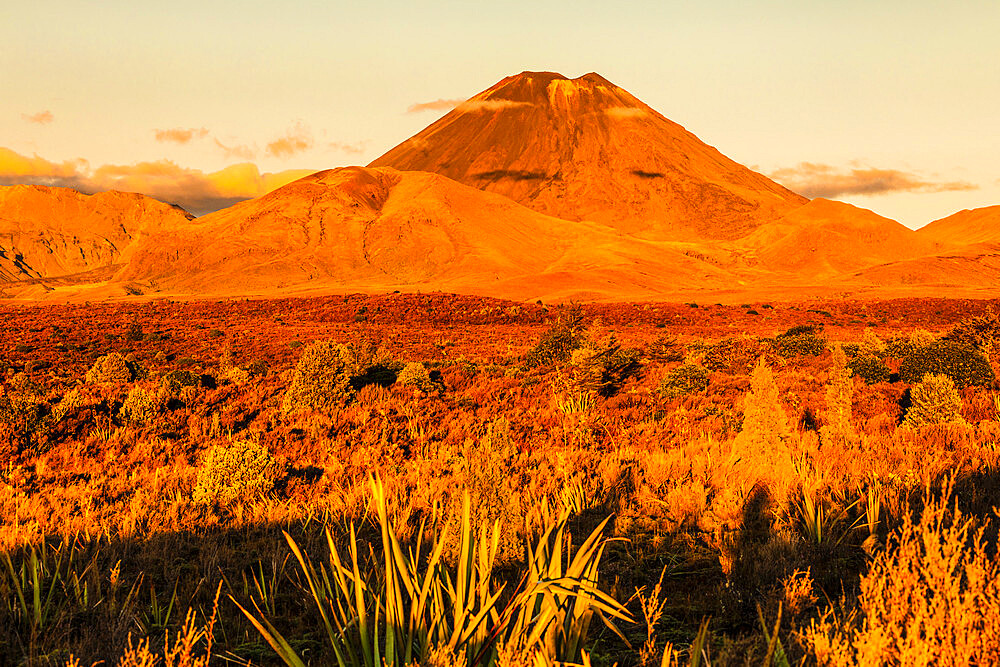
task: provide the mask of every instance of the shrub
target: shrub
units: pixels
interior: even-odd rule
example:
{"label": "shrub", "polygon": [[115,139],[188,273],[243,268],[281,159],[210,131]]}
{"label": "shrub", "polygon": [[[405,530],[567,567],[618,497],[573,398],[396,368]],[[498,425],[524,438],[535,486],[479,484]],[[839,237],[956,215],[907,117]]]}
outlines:
{"label": "shrub", "polygon": [[706,348],[703,357],[703,363],[708,370],[744,375],[749,373],[763,352],[762,345],[758,339],[747,337],[740,338],[726,338]]}
{"label": "shrub", "polygon": [[128,361],[119,353],[111,353],[98,358],[86,374],[85,379],[87,383],[107,384],[132,382],[137,376],[137,368],[135,364]]}
{"label": "shrub", "polygon": [[910,395],[911,404],[906,413],[903,426],[916,427],[934,424],[957,423],[964,423],[961,413],[962,401],[954,384],[949,376],[941,374],[927,374],[922,381],[911,388]]}
{"label": "shrub", "polygon": [[204,503],[216,502],[223,504],[239,499],[250,499],[271,491],[282,472],[266,446],[249,440],[237,440],[213,446],[206,455],[198,472],[197,481],[192,497],[195,502]]}
{"label": "shrub", "polygon": [[410,362],[405,364],[396,377],[396,382],[402,386],[413,387],[423,391],[430,391],[439,387],[432,379],[429,372],[422,362]]}
{"label": "shrub", "polygon": [[534,348],[527,353],[524,364],[529,367],[533,367],[568,361],[573,351],[579,348],[583,344],[585,337],[584,317],[582,309],[578,306],[573,306],[564,310],[557,319],[542,336]]}
{"label": "shrub", "polygon": [[133,425],[140,425],[147,424],[153,420],[159,412],[161,401],[155,392],[140,386],[134,386],[129,392],[121,407],[120,414],[124,421]]}
{"label": "shrub", "polygon": [[613,335],[600,344],[589,344],[574,351],[570,359],[574,382],[578,387],[595,392],[607,398],[617,393],[626,380],[637,374],[640,368],[641,351],[634,348],[621,348]]}
{"label": "shrub", "polygon": [[848,362],[847,367],[854,375],[863,379],[869,385],[890,380],[890,369],[881,358],[870,356],[858,356]]}
{"label": "shrub", "polygon": [[703,391],[708,387],[708,373],[703,367],[692,364],[686,364],[670,370],[661,381],[657,389],[658,393],[667,398],[672,398]]}
{"label": "shrub", "polygon": [[351,385],[351,378],[356,372],[354,354],[347,345],[337,344],[327,341],[316,341],[305,348],[293,373],[292,380],[283,400],[282,409],[284,413],[312,410],[329,413],[353,396],[354,390]]}
{"label": "shrub", "polygon": [[189,370],[175,370],[168,373],[163,377],[162,381],[164,385],[170,393],[178,393],[182,388],[189,387],[198,387],[200,384],[200,376]]}
{"label": "shrub", "polygon": [[678,362],[684,360],[684,345],[678,341],[675,337],[668,334],[660,334],[649,346],[646,353],[650,360],[656,362],[665,363]]}
{"label": "shrub", "polygon": [[990,385],[995,381],[995,376],[987,358],[981,351],[965,344],[951,341],[939,341],[925,347],[917,349],[902,360],[900,367],[900,378],[907,383],[919,382],[926,374],[944,374],[949,376],[958,387]]}
{"label": "shrub", "polygon": [[18,373],[11,381],[9,386],[0,385],[0,437],[24,446],[30,446],[41,433],[46,422],[47,407],[39,393],[38,387],[23,373]]}
{"label": "shrub", "polygon": [[812,325],[796,325],[776,337],[774,343],[775,352],[783,357],[806,355],[818,356],[823,352],[826,346],[826,340],[819,333],[822,328]]}
{"label": "shrub", "polygon": [[858,356],[880,357],[885,353],[886,345],[875,333],[872,329],[866,328],[863,333],[862,338],[858,346]]}
{"label": "shrub", "polygon": [[947,506],[947,500],[927,500],[918,521],[907,511],[901,526],[886,549],[878,554],[861,580],[857,612],[838,619],[830,611],[803,632],[804,644],[821,666],[840,667],[859,665],[984,665],[1000,663],[1000,585],[1000,561],[983,539],[987,527],[976,528],[976,524]]}
{"label": "shrub", "polygon": [[990,347],[995,340],[1000,339],[1000,318],[993,312],[992,308],[988,308],[984,315],[966,318],[954,326],[942,339],[984,350]]}

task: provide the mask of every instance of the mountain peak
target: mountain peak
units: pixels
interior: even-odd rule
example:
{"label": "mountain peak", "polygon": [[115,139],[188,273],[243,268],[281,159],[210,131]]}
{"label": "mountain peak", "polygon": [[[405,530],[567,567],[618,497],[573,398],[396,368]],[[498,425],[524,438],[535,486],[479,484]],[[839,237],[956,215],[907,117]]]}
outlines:
{"label": "mountain peak", "polygon": [[540,213],[576,221],[588,220],[611,225],[621,232],[658,240],[735,239],[809,201],[726,157],[619,86],[592,72],[571,80],[556,72],[526,72],[507,77],[461,104],[445,116],[371,163],[396,169],[434,172],[480,189],[504,195]]}

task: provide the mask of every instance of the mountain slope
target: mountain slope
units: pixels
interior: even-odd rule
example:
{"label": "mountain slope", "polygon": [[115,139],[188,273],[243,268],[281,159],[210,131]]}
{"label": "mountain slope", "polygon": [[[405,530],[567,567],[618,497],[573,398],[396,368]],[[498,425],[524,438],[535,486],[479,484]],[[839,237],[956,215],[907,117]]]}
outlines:
{"label": "mountain slope", "polygon": [[820,198],[816,199],[773,222],[764,225],[740,242],[754,250],[757,262],[767,270],[790,273],[798,280],[823,279],[873,266],[939,253],[951,246],[920,235],[899,223],[868,210],[844,203]]}
{"label": "mountain slope", "polygon": [[944,242],[968,244],[991,242],[1000,242],[1000,205],[961,211],[947,217],[932,222],[917,230],[919,234],[925,237]]}
{"label": "mountain slope", "polygon": [[192,217],[180,209],[139,194],[112,191],[89,195],[67,188],[17,185],[0,188],[0,281],[63,277],[127,263],[135,242],[147,234],[162,229],[184,225]]}
{"label": "mountain slope", "polygon": [[594,223],[574,223],[538,214],[504,197],[467,187],[437,174],[351,167],[316,173],[261,197],[200,218],[181,230],[161,233],[146,240],[117,280],[147,282],[169,291],[223,294],[258,293],[283,290],[420,288],[519,298],[543,298],[554,294],[589,295],[594,298],[647,296],[675,284],[725,284],[732,278],[726,271],[664,245],[629,238]]}
{"label": "mountain slope", "polygon": [[621,88],[593,73],[572,80],[551,72],[526,72],[503,80],[465,102],[433,124],[372,162],[370,166],[435,172],[474,187],[503,195],[537,211],[563,219],[599,221],[628,234],[658,240],[735,239],[805,203],[806,199],[722,155]]}

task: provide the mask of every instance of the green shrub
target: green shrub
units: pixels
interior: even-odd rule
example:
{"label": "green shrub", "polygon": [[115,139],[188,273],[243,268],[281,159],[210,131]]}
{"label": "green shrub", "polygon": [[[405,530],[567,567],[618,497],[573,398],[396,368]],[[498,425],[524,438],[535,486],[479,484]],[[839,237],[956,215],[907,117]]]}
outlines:
{"label": "green shrub", "polygon": [[854,376],[862,378],[868,385],[889,381],[890,377],[890,369],[882,359],[874,356],[857,356],[848,362],[847,367],[852,372]]}
{"label": "green shrub", "polygon": [[703,391],[708,387],[708,374],[705,368],[692,364],[686,364],[677,367],[668,372],[658,386],[657,390],[660,395],[666,398],[672,398]]}
{"label": "green shrub", "polygon": [[745,375],[749,373],[763,353],[763,347],[758,339],[749,337],[734,338],[732,337],[723,339],[705,349],[703,357],[703,364],[709,370],[734,374]]}
{"label": "green shrub", "polygon": [[910,427],[917,427],[934,424],[959,423],[966,423],[961,415],[962,401],[954,383],[949,376],[942,374],[928,374],[917,384],[912,387],[910,393],[910,406],[906,413],[903,425]]}
{"label": "green shrub", "polygon": [[43,401],[38,388],[25,373],[17,373],[7,386],[0,384],[0,440],[6,439],[22,446],[31,446],[43,431],[46,423],[47,404]]}
{"label": "green shrub", "polygon": [[984,350],[990,347],[994,341],[1000,339],[1000,318],[993,312],[992,308],[988,308],[984,315],[966,318],[954,326],[942,339]]}
{"label": "green shrub", "polygon": [[564,310],[557,319],[542,336],[534,348],[527,353],[524,364],[529,367],[534,367],[568,361],[574,350],[581,347],[585,339],[584,315],[582,309],[577,305]]}
{"label": "green shrub", "polygon": [[330,413],[353,396],[354,390],[351,384],[352,377],[358,374],[354,352],[346,345],[333,343],[329,341],[316,341],[305,348],[293,373],[292,380],[283,400],[282,409],[284,413],[313,410],[321,412]]}
{"label": "green shrub", "polygon": [[786,357],[806,355],[819,356],[826,347],[826,339],[819,334],[822,328],[814,325],[798,325],[792,327],[775,338],[774,349],[779,356]]}
{"label": "green shrub", "polygon": [[132,382],[137,376],[137,367],[133,362],[127,361],[120,353],[111,353],[97,359],[85,376],[86,382],[100,384],[123,383]]}
{"label": "green shrub", "polygon": [[196,503],[218,503],[223,504],[238,500],[250,499],[271,491],[281,474],[280,468],[265,445],[246,440],[238,440],[213,446],[208,452],[199,469],[195,488],[192,497]]}
{"label": "green shrub", "polygon": [[991,385],[995,380],[995,375],[985,355],[977,349],[962,343],[942,340],[916,350],[902,359],[900,366],[900,377],[904,382],[913,383],[921,381],[926,374],[944,374],[950,377],[958,387]]}
{"label": "green shrub", "polygon": [[120,414],[124,422],[137,426],[150,423],[160,411],[161,402],[157,393],[149,389],[139,386],[134,386],[129,392],[120,410]]}
{"label": "green shrub", "polygon": [[646,353],[650,360],[655,362],[666,363],[683,361],[685,352],[683,344],[678,341],[675,337],[668,334],[661,334],[651,343],[647,349]]}
{"label": "green shrub", "polygon": [[612,396],[619,391],[625,381],[639,372],[640,366],[641,351],[634,348],[621,348],[613,335],[598,344],[589,344],[574,351],[570,358],[574,384],[580,388],[595,392],[604,397]]}
{"label": "green shrub", "polygon": [[396,376],[396,382],[402,386],[412,387],[424,391],[431,391],[439,387],[431,378],[430,373],[422,362],[410,362],[405,364]]}
{"label": "green shrub", "polygon": [[185,387],[198,387],[200,383],[200,376],[189,370],[175,370],[164,375],[162,381],[165,387],[172,393],[176,393]]}

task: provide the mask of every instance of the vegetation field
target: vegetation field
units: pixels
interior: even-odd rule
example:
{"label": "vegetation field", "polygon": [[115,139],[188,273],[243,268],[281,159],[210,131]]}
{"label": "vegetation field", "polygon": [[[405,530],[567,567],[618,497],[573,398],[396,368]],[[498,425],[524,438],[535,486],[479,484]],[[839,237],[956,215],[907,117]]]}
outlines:
{"label": "vegetation field", "polygon": [[0,664],[51,665],[464,665],[748,665],[993,664],[1000,662],[1000,563],[997,559],[1000,321],[989,302],[940,299],[810,303],[542,305],[433,293],[273,300],[171,301],[0,307]]}

